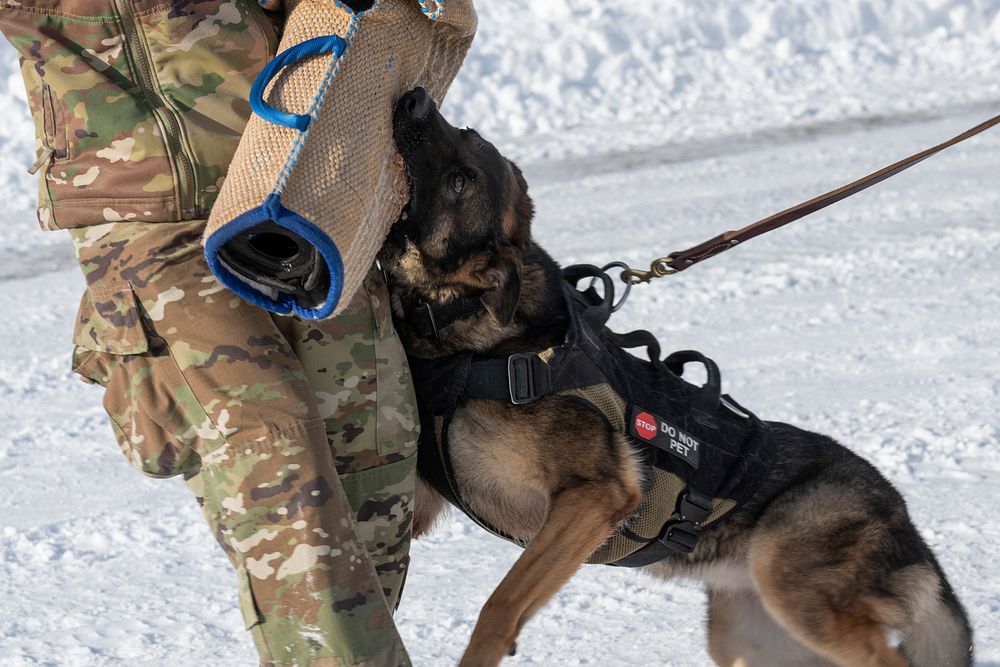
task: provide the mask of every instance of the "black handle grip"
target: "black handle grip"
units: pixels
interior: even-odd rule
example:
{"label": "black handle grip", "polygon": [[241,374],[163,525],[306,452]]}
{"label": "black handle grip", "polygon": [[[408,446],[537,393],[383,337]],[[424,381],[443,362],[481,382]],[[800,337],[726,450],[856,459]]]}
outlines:
{"label": "black handle grip", "polygon": [[695,362],[700,363],[705,367],[707,375],[706,382],[691,399],[691,406],[709,416],[715,416],[718,411],[721,401],[721,374],[716,362],[696,350],[682,350],[670,354],[664,361],[670,371],[679,377],[683,376],[684,366],[688,363]]}

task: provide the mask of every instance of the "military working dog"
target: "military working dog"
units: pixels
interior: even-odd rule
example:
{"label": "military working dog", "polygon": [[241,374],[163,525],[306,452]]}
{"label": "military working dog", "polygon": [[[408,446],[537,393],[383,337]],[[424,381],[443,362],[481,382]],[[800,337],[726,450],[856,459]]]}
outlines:
{"label": "military working dog", "polygon": [[[673,553],[644,568],[657,576],[698,578],[708,587],[708,651],[719,665],[816,665],[917,667],[968,666],[972,660],[972,636],[965,612],[932,553],[910,520],[903,498],[873,466],[829,438],[784,424],[766,423],[775,457],[752,497],[703,530],[691,553]],[[450,126],[424,91],[418,88],[401,98],[394,115],[394,135],[412,182],[412,199],[387,240],[381,259],[390,277],[392,310],[411,360],[440,360],[471,351],[489,358],[542,350],[562,343],[570,323],[560,267],[531,237],[533,209],[521,171],[474,131]],[[483,607],[461,665],[496,665],[509,653],[522,626],[639,507],[645,491],[642,443],[613,427],[595,411],[563,396],[548,396],[524,406],[497,400],[462,400],[456,406],[447,431],[454,477],[464,502],[480,520],[527,547]],[[446,503],[427,483],[420,483],[416,500],[414,535],[427,532]],[[438,389],[418,386],[418,397]]]}

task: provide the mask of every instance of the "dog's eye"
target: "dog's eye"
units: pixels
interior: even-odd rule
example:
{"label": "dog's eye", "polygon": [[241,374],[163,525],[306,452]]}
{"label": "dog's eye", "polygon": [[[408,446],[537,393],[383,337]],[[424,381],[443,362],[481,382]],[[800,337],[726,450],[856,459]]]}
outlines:
{"label": "dog's eye", "polygon": [[466,184],[466,180],[465,176],[460,173],[456,173],[452,178],[452,186],[456,194],[460,194],[464,191]]}

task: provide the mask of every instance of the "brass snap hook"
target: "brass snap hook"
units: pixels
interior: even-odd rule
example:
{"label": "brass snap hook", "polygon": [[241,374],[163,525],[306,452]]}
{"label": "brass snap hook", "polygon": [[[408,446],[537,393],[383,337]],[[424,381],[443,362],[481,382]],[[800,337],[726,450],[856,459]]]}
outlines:
{"label": "brass snap hook", "polygon": [[621,274],[621,278],[626,284],[630,286],[642,283],[648,283],[654,278],[675,274],[679,271],[671,266],[669,257],[664,257],[653,261],[650,266],[650,270],[643,270],[627,268]]}

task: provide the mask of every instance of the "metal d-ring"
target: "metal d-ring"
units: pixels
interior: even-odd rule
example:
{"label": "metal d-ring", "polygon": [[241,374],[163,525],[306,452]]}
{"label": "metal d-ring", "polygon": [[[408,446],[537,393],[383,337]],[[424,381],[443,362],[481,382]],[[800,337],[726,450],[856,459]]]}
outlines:
{"label": "metal d-ring", "polygon": [[[625,287],[624,291],[619,301],[611,306],[611,313],[617,312],[624,304],[629,296],[631,290],[634,283],[624,279]],[[619,268],[625,271],[631,271],[630,267],[623,261],[615,261],[602,266],[601,271],[605,273],[612,268]],[[598,278],[594,276],[587,288],[593,288]]]}

